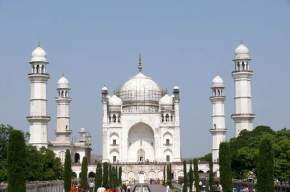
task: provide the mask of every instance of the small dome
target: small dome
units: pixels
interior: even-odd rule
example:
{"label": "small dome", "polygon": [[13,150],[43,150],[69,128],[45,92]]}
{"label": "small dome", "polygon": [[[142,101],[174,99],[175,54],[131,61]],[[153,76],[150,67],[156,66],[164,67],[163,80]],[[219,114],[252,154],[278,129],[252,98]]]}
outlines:
{"label": "small dome", "polygon": [[174,86],[173,89],[175,90],[179,90],[179,86]]}
{"label": "small dome", "polygon": [[86,129],[84,128],[80,128],[80,133],[85,133],[86,131]]}
{"label": "small dome", "polygon": [[108,91],[108,88],[105,86],[103,86],[101,90],[104,91]]}
{"label": "small dome", "polygon": [[233,59],[250,59],[249,50],[242,42],[235,50],[235,58]]}
{"label": "small dome", "polygon": [[31,62],[43,62],[48,63],[48,60],[47,59],[45,50],[39,46],[33,50],[32,55]]}
{"label": "small dome", "polygon": [[62,76],[58,81],[58,82],[57,85],[58,83],[58,88],[69,88],[69,82],[66,77]]}
{"label": "small dome", "polygon": [[224,87],[224,83],[222,78],[218,75],[214,77],[212,81],[212,87]]}
{"label": "small dome", "polygon": [[167,94],[165,94],[160,100],[160,105],[172,105],[173,103],[173,98]]}
{"label": "small dome", "polygon": [[109,98],[109,105],[122,105],[122,101],[118,96],[114,95],[113,96]]}

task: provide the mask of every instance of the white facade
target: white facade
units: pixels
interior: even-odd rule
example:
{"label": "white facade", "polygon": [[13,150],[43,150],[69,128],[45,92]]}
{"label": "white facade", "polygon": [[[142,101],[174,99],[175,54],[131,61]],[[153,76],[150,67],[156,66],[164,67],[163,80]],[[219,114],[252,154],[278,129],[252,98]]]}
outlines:
{"label": "white facade", "polygon": [[27,119],[30,125],[29,127],[30,137],[29,143],[38,148],[44,147],[48,147],[48,136],[47,134],[48,124],[50,117],[47,112],[47,101],[46,88],[47,82],[49,78],[49,74],[46,71],[46,65],[49,63],[46,57],[46,53],[39,45],[32,53],[32,57],[30,62],[31,66],[31,73],[28,74],[31,83],[30,84],[31,91],[30,96],[30,111]]}
{"label": "white facade", "polygon": [[180,133],[179,110],[179,88],[175,87],[173,91],[173,95],[167,95],[161,87],[149,77],[145,76],[142,71],[142,64],[140,60],[139,65],[139,72],[128,81],[119,89],[115,91],[115,95],[110,96],[106,87],[102,87],[103,121],[103,157],[103,161],[115,162],[180,162]]}
{"label": "white facade", "polygon": [[250,58],[249,49],[242,43],[235,49],[235,53],[234,62],[235,66],[234,70],[232,74],[235,84],[235,113],[231,115],[233,120],[234,120],[236,132],[236,138],[241,131],[245,129],[251,131],[253,128],[253,122],[255,115],[252,110],[252,106],[251,83],[251,78],[254,72],[250,68]]}
{"label": "white facade", "polygon": [[224,92],[224,84],[222,78],[219,76],[217,76],[213,79],[211,88],[212,92],[212,97],[211,95],[210,100],[212,104],[212,129],[211,127],[210,132],[212,135],[212,159],[214,163],[218,163],[219,159],[219,147],[220,143],[225,141],[226,134],[225,121],[224,103],[225,99]]}

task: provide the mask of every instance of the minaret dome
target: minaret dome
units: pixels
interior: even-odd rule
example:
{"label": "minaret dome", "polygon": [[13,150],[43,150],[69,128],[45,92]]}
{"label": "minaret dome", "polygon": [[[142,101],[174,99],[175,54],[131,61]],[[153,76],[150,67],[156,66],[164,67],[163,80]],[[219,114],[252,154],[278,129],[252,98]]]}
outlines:
{"label": "minaret dome", "polygon": [[214,77],[212,81],[212,87],[224,87],[224,83],[222,78],[218,75]]}
{"label": "minaret dome", "polygon": [[243,45],[245,44],[241,42],[239,46],[235,49],[234,54],[235,52],[234,60],[237,60],[248,59],[249,61],[250,57],[249,50],[246,45]]}
{"label": "minaret dome", "polygon": [[39,46],[33,50],[31,60],[30,62],[43,62],[48,63],[47,56],[45,50]]}
{"label": "minaret dome", "polygon": [[57,86],[58,84],[58,88],[67,88],[65,89],[69,88],[69,82],[67,78],[63,75],[58,81]]}

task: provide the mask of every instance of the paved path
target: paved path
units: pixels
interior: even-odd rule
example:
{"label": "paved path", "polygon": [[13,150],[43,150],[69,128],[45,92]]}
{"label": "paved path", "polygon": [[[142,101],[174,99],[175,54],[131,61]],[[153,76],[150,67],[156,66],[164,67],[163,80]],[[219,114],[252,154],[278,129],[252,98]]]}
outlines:
{"label": "paved path", "polygon": [[164,186],[156,184],[152,184],[154,185],[149,185],[149,186],[151,190],[151,192],[165,192],[165,188],[166,189]]}

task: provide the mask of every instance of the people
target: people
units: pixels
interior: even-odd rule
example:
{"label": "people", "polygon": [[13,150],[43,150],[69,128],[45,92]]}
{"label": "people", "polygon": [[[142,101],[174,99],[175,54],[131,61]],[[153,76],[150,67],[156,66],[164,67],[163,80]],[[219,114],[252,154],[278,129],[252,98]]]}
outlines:
{"label": "people", "polygon": [[101,185],[102,186],[98,187],[97,192],[105,192],[105,188]]}
{"label": "people", "polygon": [[170,188],[168,184],[166,187],[166,192],[170,192]]}

